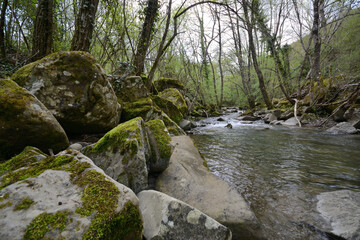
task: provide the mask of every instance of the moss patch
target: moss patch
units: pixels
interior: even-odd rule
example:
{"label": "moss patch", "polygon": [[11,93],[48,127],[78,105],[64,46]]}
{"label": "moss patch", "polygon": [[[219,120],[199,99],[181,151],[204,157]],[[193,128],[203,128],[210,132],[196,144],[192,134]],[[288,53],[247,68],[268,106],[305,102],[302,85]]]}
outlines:
{"label": "moss patch", "polygon": [[156,142],[156,146],[152,146],[151,150],[152,154],[152,157],[154,158],[156,157],[155,150],[152,148],[156,147],[159,151],[161,159],[162,158],[170,158],[170,157],[172,153],[172,149],[170,144],[171,138],[167,132],[166,130],[166,126],[164,124],[162,120],[158,119],[150,121],[148,123],[147,121],[146,125],[154,136]]}
{"label": "moss patch", "polygon": [[168,88],[170,89],[166,89],[162,92],[158,94],[160,97],[166,99],[170,101],[179,109],[182,114],[186,114],[188,110],[187,104],[182,95],[177,89],[173,88]]}
{"label": "moss patch", "polygon": [[49,232],[62,231],[65,229],[67,221],[69,220],[67,218],[68,212],[63,211],[65,212],[58,212],[54,214],[44,213],[43,213],[39,215],[35,218],[33,220],[27,228],[26,232],[25,233],[24,239],[29,240],[34,240],[43,239],[46,233]]}
{"label": "moss patch", "polygon": [[121,121],[127,121],[137,117],[141,117],[145,120],[146,120],[149,113],[149,112],[154,110],[153,102],[149,96],[148,98],[144,98],[140,99],[139,100],[134,102],[126,103],[123,106],[123,111],[121,117]]}
{"label": "moss patch", "polygon": [[[78,213],[85,216],[89,216],[96,213],[91,225],[88,230],[83,236],[83,239],[140,239],[143,227],[142,224],[142,220],[138,209],[131,202],[127,202],[121,213],[116,213],[115,211],[118,205],[118,196],[120,193],[118,189],[112,182],[106,180],[105,176],[93,170],[90,170],[74,181],[74,183],[84,188],[83,195],[82,194],[83,205],[75,211]],[[130,236],[135,236],[132,238],[128,237]]]}
{"label": "moss patch", "polygon": [[[139,117],[126,122],[119,125],[104,135],[95,145],[90,151],[90,153],[101,153],[106,151],[115,144],[119,148],[123,151],[127,151],[131,154],[136,153],[138,146],[141,147],[141,142],[140,129],[139,122],[143,121],[141,117]],[[87,150],[84,151],[87,152]]]}
{"label": "moss patch", "polygon": [[12,206],[12,203],[9,201],[5,202],[7,203],[0,204],[0,209],[2,209]]}
{"label": "moss patch", "polygon": [[15,72],[11,77],[11,79],[17,83],[20,86],[24,87],[27,81],[30,79],[32,71],[36,65],[41,61],[39,60],[35,62],[33,62],[22,67]]}
{"label": "moss patch", "polygon": [[33,200],[28,198],[24,198],[21,203],[17,204],[14,208],[14,211],[22,210],[26,210],[26,209],[30,208],[30,207],[34,202]]}
{"label": "moss patch", "polygon": [[175,123],[179,124],[182,119],[183,119],[183,115],[176,105],[175,107],[173,102],[165,98],[160,97],[158,96],[154,96],[153,99],[157,106],[169,116]]}

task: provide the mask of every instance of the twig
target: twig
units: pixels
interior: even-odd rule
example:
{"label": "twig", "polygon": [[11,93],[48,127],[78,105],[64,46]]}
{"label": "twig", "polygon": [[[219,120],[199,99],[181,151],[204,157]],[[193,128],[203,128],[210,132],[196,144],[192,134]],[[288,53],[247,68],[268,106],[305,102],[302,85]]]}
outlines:
{"label": "twig", "polygon": [[295,101],[294,112],[295,119],[296,119],[299,125],[299,127],[302,127],[301,123],[298,118],[297,115],[297,110],[298,100],[296,99],[292,99]]}

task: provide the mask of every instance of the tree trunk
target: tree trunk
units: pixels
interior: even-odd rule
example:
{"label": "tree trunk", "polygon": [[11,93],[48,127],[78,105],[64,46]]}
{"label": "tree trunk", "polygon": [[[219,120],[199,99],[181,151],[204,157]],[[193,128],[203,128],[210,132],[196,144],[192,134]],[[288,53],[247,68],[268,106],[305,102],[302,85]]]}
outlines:
{"label": "tree trunk", "polygon": [[150,45],[151,36],[155,22],[159,6],[158,0],[148,0],[147,3],[147,7],[145,11],[145,19],[143,25],[142,30],[139,41],[138,42],[135,56],[133,60],[133,64],[135,69],[135,75],[139,75],[143,73],[144,69],[146,54]]}
{"label": "tree trunk", "polygon": [[322,3],[323,0],[314,0],[313,3],[313,22],[312,33],[314,40],[314,51],[312,69],[312,79],[313,81],[317,81],[320,86],[320,79],[319,81],[320,71],[320,60],[321,48],[320,27],[320,5],[324,5]]}
{"label": "tree trunk", "polygon": [[251,53],[252,58],[254,67],[258,77],[259,84],[259,88],[262,94],[263,98],[264,101],[268,109],[271,109],[273,107],[271,102],[269,99],[266,89],[264,81],[264,77],[260,68],[258,64],[256,50],[254,43],[253,32],[253,28],[252,23],[251,23],[249,18],[247,2],[246,0],[242,0],[243,4],[243,8],[247,27],[249,46],[249,49]]}
{"label": "tree trunk", "polygon": [[6,57],[5,46],[4,27],[5,25],[5,19],[6,11],[8,4],[8,0],[3,0],[2,5],[0,20],[0,56],[1,58],[5,58]]}
{"label": "tree trunk", "polygon": [[33,55],[32,60],[34,61],[39,59],[51,53],[52,46],[53,42],[53,0],[39,0],[34,26],[33,37],[33,42],[32,53]]}
{"label": "tree trunk", "polygon": [[78,12],[75,23],[75,30],[70,50],[75,51],[84,51],[88,52],[90,47],[91,42],[94,28],[95,24],[95,18],[99,1],[100,0],[81,0],[79,12]]}
{"label": "tree trunk", "polygon": [[219,64],[220,78],[221,84],[220,93],[220,97],[219,108],[223,107],[222,106],[223,100],[223,94],[224,82],[224,78],[222,64],[222,34],[221,30],[220,13],[218,12],[217,11],[216,16],[218,21],[218,25],[219,43]]}

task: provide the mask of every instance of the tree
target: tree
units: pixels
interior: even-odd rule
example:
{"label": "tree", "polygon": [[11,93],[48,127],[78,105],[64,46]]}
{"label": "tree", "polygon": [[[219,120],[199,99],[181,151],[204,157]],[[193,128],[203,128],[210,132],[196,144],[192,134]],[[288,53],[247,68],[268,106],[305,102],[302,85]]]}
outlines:
{"label": "tree", "polygon": [[51,53],[53,41],[53,0],[39,0],[34,26],[33,37],[32,56],[32,60],[36,60],[41,58]]}
{"label": "tree", "polygon": [[158,14],[159,4],[158,0],[148,0],[147,2],[147,6],[145,10],[145,17],[140,37],[137,44],[136,53],[133,60],[133,64],[135,69],[135,75],[140,75],[144,70],[145,60],[147,52],[151,42],[151,34],[152,34],[157,15]]}
{"label": "tree", "polygon": [[3,0],[2,4],[0,20],[0,56],[1,58],[5,58],[6,57],[5,48],[5,40],[4,33],[5,19],[6,11],[8,4],[8,0]]}
{"label": "tree", "polygon": [[71,51],[89,51],[90,46],[92,39],[93,32],[95,24],[95,18],[99,1],[100,0],[81,0],[79,12],[77,15],[75,23],[75,30],[74,35],[72,40]]}

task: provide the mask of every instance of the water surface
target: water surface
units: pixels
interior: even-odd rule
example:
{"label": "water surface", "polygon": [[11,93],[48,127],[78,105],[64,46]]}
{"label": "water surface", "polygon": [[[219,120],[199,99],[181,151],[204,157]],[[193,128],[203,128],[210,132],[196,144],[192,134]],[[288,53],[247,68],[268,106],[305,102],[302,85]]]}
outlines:
{"label": "water surface", "polygon": [[[199,124],[206,124],[206,126],[195,128],[195,134],[191,136],[208,162],[210,170],[216,175],[233,185],[246,199],[260,221],[268,239],[321,239],[315,234],[306,232],[303,227],[298,228],[304,222],[325,231],[331,230],[316,210],[316,196],[320,193],[330,191],[345,189],[360,191],[360,135],[331,135],[312,128],[291,128],[280,126],[272,126],[261,123],[245,124],[233,119],[239,114],[232,114],[222,117],[227,121],[219,122],[214,118],[203,119]],[[228,122],[233,125],[233,129],[224,128]]]}

